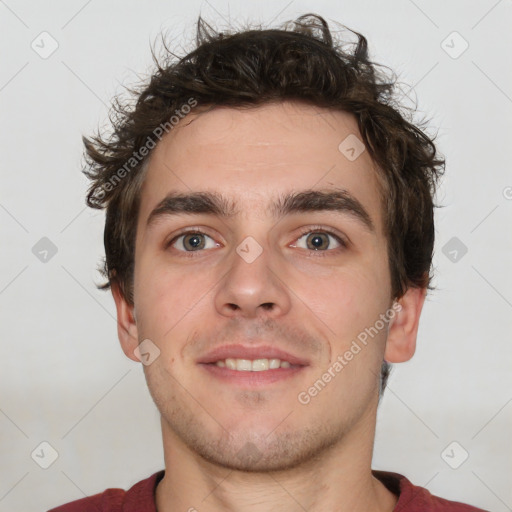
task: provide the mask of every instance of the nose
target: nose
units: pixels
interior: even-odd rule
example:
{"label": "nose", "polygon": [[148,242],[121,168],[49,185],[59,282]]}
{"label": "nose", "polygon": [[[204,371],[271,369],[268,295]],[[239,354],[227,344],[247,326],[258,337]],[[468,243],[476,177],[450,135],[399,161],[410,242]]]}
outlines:
{"label": "nose", "polygon": [[228,268],[217,289],[215,300],[215,307],[222,316],[254,318],[260,316],[276,318],[286,314],[291,306],[290,290],[286,284],[286,270],[284,261],[279,261],[278,257],[273,257],[269,248],[249,242],[245,246],[243,241],[227,263]]}

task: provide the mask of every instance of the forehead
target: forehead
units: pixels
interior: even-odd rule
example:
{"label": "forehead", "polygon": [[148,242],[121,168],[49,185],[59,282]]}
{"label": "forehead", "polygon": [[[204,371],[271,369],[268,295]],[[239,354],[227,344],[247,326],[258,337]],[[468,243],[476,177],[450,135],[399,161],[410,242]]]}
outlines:
{"label": "forehead", "polygon": [[330,110],[294,102],[282,102],[247,108],[216,107],[210,110],[192,111],[157,144],[151,155],[142,188],[139,223],[145,223],[153,208],[170,192],[189,193],[200,191],[220,192],[238,206],[237,211],[246,211],[256,215],[266,215],[272,200],[284,193],[320,189],[346,190],[366,207],[377,230],[381,230],[379,187],[373,162],[364,147],[355,118],[348,113]]}

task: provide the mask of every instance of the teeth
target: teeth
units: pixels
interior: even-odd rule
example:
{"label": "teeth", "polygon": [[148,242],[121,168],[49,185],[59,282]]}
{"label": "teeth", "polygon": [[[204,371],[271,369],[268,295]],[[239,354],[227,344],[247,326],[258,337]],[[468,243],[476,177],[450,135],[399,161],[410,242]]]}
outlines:
{"label": "teeth", "polygon": [[268,370],[269,368],[269,363],[268,359],[259,359],[257,360],[253,360],[251,370],[254,371],[261,371]]}
{"label": "teeth", "polygon": [[270,359],[269,362],[269,368],[272,369],[276,369],[280,367],[281,363],[282,362],[278,359]]}
{"label": "teeth", "polygon": [[236,369],[240,371],[251,371],[252,367],[252,364],[250,360],[241,359],[237,359],[236,362]]}
{"label": "teeth", "polygon": [[242,359],[228,358],[225,360],[218,360],[215,364],[220,367],[225,367],[232,370],[245,371],[265,371],[271,369],[286,368],[290,368],[291,364],[287,361],[282,361],[276,358],[270,359],[258,359],[254,360]]}

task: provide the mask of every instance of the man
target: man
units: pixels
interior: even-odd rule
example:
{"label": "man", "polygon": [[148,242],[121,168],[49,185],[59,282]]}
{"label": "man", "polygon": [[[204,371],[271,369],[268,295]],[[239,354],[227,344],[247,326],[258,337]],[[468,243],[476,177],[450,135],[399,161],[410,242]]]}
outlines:
{"label": "man", "polygon": [[251,30],[228,35],[215,33],[199,19],[197,49],[179,61],[160,65],[134,107],[119,108],[112,138],[85,139],[91,184],[87,204],[106,209],[104,272],[116,303],[120,344],[128,358],[143,362],[148,387],[160,412],[166,468],[125,491],[116,488],[54,509],[59,512],[84,511],[298,511],[375,512],[478,511],[473,507],[435,497],[400,474],[371,470],[377,408],[391,364],[406,361],[413,357],[421,311],[429,284],[434,237],[433,194],[444,165],[431,139],[418,127],[407,121],[393,103],[394,84],[369,61],[365,37],[360,35],[352,53],[333,41],[327,24],[320,16],[306,15],[282,30]]}

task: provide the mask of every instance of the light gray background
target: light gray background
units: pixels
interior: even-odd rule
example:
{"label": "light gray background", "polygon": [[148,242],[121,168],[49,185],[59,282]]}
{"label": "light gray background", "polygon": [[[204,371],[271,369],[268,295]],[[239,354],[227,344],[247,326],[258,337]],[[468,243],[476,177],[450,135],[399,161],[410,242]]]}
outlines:
{"label": "light gray background", "polygon": [[[164,28],[188,49],[199,12],[222,28],[228,18],[275,24],[312,11],[366,34],[374,59],[396,70],[417,96],[420,111],[433,119],[433,130],[439,129],[439,147],[447,159],[447,173],[437,201],[446,207],[437,212],[436,291],[428,297],[422,317],[417,353],[411,362],[396,366],[380,408],[373,468],[398,471],[433,493],[498,512],[512,510],[512,450],[510,440],[512,412],[512,275],[510,268],[512,241],[512,177],[509,157],[512,105],[512,68],[510,64],[512,8],[511,0],[460,1],[307,1],[249,2],[238,0],[186,1],[73,1],[34,2],[0,0],[1,63],[0,67],[1,151],[0,227],[1,231],[0,320],[2,350],[0,410],[0,511],[35,512],[115,486],[126,488],[163,467],[159,417],[146,388],[142,367],[124,357],[117,339],[114,302],[109,292],[96,291],[97,267],[103,254],[103,212],[90,211],[83,205],[87,181],[80,171],[82,149],[81,137],[105,122],[110,98],[151,71],[150,44]],[[31,250],[43,236],[54,242],[59,252],[43,264]],[[454,263],[441,250],[455,236],[469,251]],[[46,30],[58,43],[58,49],[45,60],[30,47],[32,43],[48,50],[51,42],[39,35]],[[40,442],[47,441],[59,454],[49,469],[42,469],[31,456],[42,463],[52,455]],[[466,450],[470,457],[455,470],[446,463],[460,461]],[[445,458],[441,454],[453,440],[459,444]],[[464,42],[455,31],[470,45],[457,59]]]}

